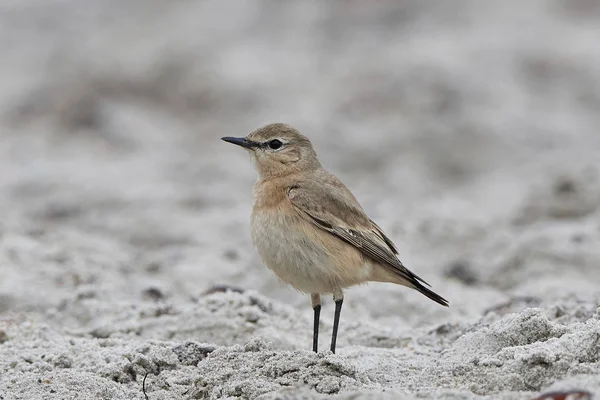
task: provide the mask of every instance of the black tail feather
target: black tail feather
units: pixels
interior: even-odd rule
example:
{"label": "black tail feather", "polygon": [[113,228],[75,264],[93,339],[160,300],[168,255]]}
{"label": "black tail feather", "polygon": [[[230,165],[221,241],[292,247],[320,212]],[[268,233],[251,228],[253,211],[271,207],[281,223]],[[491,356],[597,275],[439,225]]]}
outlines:
{"label": "black tail feather", "polygon": [[441,296],[431,290],[417,281],[413,281],[412,284],[413,284],[413,288],[432,300],[443,306],[449,307],[449,302]]}
{"label": "black tail feather", "polygon": [[441,296],[434,292],[430,289],[431,285],[430,285],[420,277],[409,270],[403,266],[403,270],[396,272],[411,284],[413,288],[432,300],[443,306],[449,307],[449,302]]}

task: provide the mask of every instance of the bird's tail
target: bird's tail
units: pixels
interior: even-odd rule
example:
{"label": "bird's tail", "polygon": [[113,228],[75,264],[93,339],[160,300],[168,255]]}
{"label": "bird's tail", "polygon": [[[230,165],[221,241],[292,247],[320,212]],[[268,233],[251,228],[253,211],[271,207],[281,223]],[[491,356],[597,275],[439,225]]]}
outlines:
{"label": "bird's tail", "polygon": [[441,296],[422,284],[421,282],[417,281],[412,281],[412,287],[430,299],[434,301],[443,306],[449,307],[449,302]]}
{"label": "bird's tail", "polygon": [[411,271],[404,267],[401,275],[411,284],[409,286],[413,288],[432,300],[443,306],[449,307],[449,302],[429,288],[430,286],[427,282],[417,275]]}
{"label": "bird's tail", "polygon": [[[430,299],[443,306],[449,306],[449,302],[441,296],[430,289],[430,285],[416,274],[409,270],[401,264],[392,268],[386,265],[378,264],[378,268],[374,268],[371,280],[382,282],[391,282],[415,289]],[[382,266],[388,268],[379,268]]]}

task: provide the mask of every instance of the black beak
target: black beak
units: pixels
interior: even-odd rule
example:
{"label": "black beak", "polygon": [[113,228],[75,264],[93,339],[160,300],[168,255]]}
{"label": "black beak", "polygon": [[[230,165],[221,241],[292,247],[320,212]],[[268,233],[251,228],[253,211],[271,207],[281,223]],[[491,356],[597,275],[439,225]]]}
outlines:
{"label": "black beak", "polygon": [[222,140],[226,142],[234,144],[248,149],[259,146],[259,143],[254,142],[249,140],[246,138],[227,137],[223,137]]}

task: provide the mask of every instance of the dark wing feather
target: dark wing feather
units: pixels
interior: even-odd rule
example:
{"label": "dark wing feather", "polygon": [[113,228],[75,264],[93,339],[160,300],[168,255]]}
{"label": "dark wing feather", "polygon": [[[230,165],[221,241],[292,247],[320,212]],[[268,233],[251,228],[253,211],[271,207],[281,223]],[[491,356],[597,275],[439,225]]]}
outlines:
{"label": "dark wing feather", "polygon": [[334,235],[355,247],[364,255],[377,262],[390,271],[404,279],[416,289],[431,299],[443,305],[448,305],[447,301],[422,284],[429,286],[424,280],[406,268],[396,256],[398,250],[393,243],[374,222],[368,218],[350,191],[337,179],[337,178],[329,174],[317,185],[313,180],[297,184],[289,189],[288,194],[293,206],[310,221],[318,227]]}
{"label": "dark wing feather", "polygon": [[388,247],[392,250],[394,254],[399,254],[397,248],[393,242],[387,237],[383,231],[373,220],[369,220],[373,226],[377,231],[383,239]]}

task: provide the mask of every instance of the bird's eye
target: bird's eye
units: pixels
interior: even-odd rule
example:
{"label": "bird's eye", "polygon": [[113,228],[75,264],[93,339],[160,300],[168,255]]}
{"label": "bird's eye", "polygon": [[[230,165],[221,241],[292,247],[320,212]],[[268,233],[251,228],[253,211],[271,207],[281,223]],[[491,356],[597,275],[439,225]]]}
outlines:
{"label": "bird's eye", "polygon": [[283,143],[279,140],[277,139],[275,139],[268,142],[268,145],[270,149],[276,150],[282,147]]}

